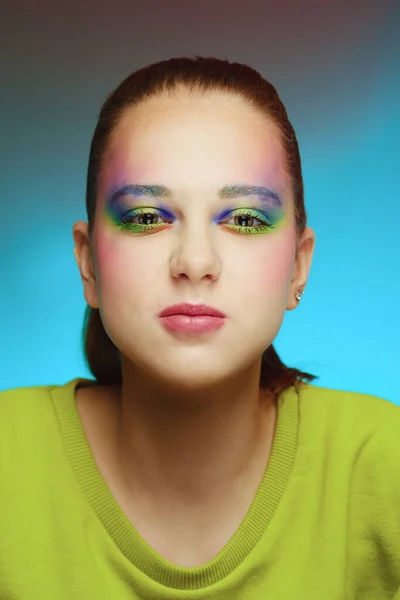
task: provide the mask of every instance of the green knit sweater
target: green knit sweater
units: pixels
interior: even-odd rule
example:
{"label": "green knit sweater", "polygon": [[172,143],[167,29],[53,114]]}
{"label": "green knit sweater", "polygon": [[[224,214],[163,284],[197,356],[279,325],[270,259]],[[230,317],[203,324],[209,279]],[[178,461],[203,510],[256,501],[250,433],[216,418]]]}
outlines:
{"label": "green knit sweater", "polygon": [[0,392],[0,600],[265,600],[389,600],[400,599],[400,406],[378,397],[305,385],[297,393],[293,386],[280,395],[276,431],[270,458],[262,480],[251,506],[237,531],[216,557],[200,567],[184,568],[171,564],[150,547],[130,523],[101,476],[89,447],[75,403],[75,387],[81,379],[74,379],[63,385],[26,387]]}

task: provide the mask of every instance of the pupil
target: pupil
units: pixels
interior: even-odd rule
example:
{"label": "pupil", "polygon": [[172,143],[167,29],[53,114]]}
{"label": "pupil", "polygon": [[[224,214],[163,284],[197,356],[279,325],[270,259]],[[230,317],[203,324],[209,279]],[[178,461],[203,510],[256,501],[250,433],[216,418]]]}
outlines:
{"label": "pupil", "polygon": [[[236,218],[238,222],[237,223],[239,226],[248,227],[252,225],[253,217],[245,215],[240,215],[236,217]],[[242,220],[249,221],[251,221],[246,223],[241,222]]]}
{"label": "pupil", "polygon": [[139,217],[140,224],[148,225],[153,224],[152,221],[152,220],[155,215],[149,213],[145,213],[147,214],[141,215]]}

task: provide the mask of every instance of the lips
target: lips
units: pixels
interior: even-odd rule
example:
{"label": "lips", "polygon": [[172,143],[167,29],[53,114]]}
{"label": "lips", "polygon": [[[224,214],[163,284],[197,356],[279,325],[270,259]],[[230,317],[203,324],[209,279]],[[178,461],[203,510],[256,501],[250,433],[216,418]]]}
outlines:
{"label": "lips", "polygon": [[220,311],[212,307],[201,304],[197,305],[193,304],[184,303],[171,306],[163,310],[159,315],[159,319],[164,328],[179,338],[190,336],[202,337],[206,334],[210,334],[223,327],[226,321],[226,316]]}
{"label": "lips", "polygon": [[193,317],[209,316],[223,318],[227,316],[220,311],[212,307],[202,304],[197,304],[181,303],[183,304],[178,304],[168,307],[161,312],[160,311],[159,317],[164,317],[176,315],[185,315]]}

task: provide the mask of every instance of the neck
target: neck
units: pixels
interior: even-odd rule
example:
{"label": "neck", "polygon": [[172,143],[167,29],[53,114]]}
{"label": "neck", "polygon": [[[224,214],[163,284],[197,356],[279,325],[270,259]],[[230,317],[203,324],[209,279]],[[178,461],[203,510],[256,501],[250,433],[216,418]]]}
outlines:
{"label": "neck", "polygon": [[271,396],[259,389],[259,365],[238,378],[212,389],[189,391],[175,390],[147,380],[136,372],[123,371],[123,383],[116,391],[116,421],[114,448],[120,478],[130,497],[143,499],[143,504],[146,508],[163,506],[163,513],[168,521],[173,514],[181,520],[185,514],[191,519],[198,513],[209,514],[212,521],[218,506],[226,514],[240,503],[248,504],[247,490],[252,500],[266,468],[273,440],[276,416],[276,405]]}

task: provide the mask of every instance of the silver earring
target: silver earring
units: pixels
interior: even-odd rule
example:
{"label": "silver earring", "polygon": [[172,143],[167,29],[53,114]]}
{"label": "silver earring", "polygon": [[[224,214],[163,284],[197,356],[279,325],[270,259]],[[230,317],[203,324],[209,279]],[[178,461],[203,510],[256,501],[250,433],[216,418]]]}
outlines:
{"label": "silver earring", "polygon": [[299,301],[301,300],[301,297],[304,292],[304,288],[300,288],[296,295],[295,294],[295,298]]}

